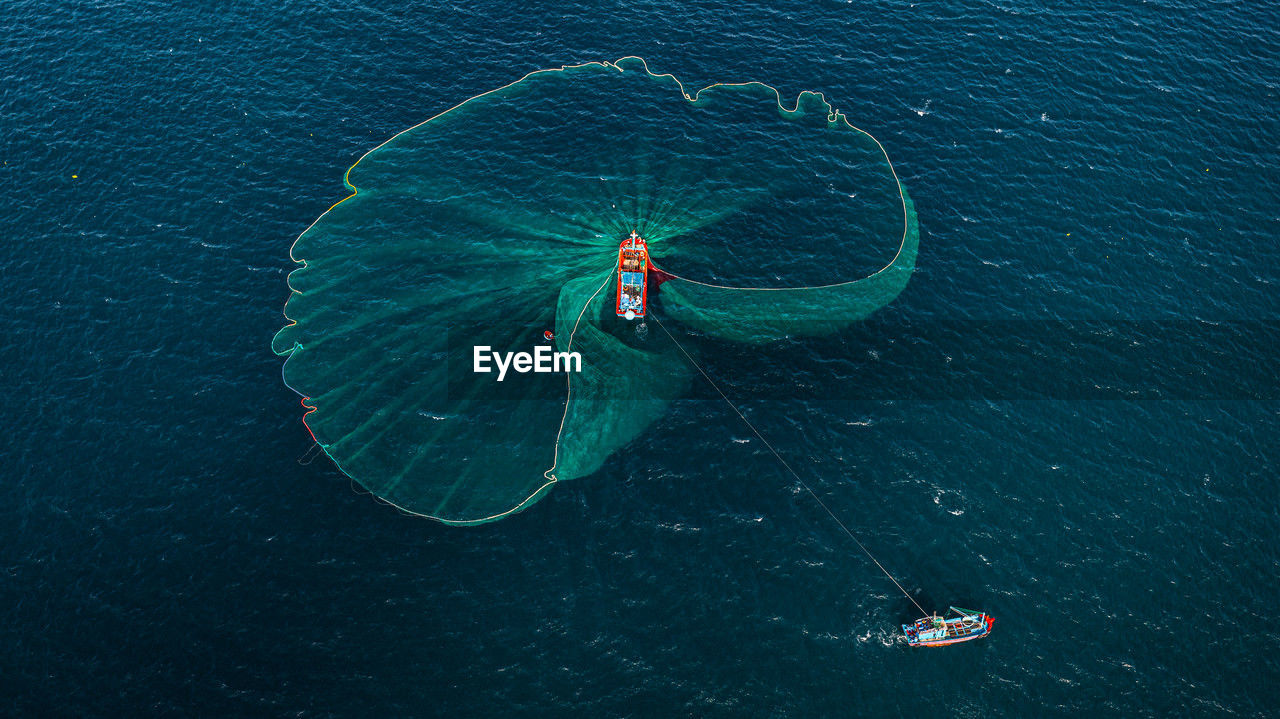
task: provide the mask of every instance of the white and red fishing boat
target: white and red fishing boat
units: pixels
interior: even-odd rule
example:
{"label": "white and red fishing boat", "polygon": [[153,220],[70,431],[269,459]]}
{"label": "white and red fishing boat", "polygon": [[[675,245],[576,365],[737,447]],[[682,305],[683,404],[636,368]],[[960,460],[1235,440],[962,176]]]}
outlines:
{"label": "white and red fishing boat", "polygon": [[647,277],[650,263],[647,246],[643,238],[633,230],[628,238],[621,243],[618,257],[617,278],[617,299],[616,314],[630,320],[644,317],[647,303]]}
{"label": "white and red fishing boat", "polygon": [[909,646],[941,646],[983,638],[990,632],[995,619],[981,612],[950,607],[950,612],[957,615],[951,618],[936,615],[920,618],[912,625],[902,625]]}

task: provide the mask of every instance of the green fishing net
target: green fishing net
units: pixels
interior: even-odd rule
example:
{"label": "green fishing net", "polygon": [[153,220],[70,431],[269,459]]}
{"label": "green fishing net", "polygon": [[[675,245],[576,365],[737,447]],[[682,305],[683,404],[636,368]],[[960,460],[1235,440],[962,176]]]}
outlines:
{"label": "green fishing net", "polygon": [[[319,446],[357,483],[404,510],[454,524],[485,523],[528,507],[556,482],[588,476],[655,422],[692,379],[688,363],[666,336],[615,316],[615,269],[619,242],[635,229],[646,239],[658,274],[650,275],[649,310],[668,328],[724,341],[755,343],[837,331],[888,303],[903,289],[914,266],[918,240],[914,210],[881,145],[812,92],[786,103],[774,89],[763,84],[715,85],[695,92],[670,75],[654,74],[637,58],[535,72],[512,84],[476,97],[388,140],[361,158],[345,177],[353,194],[325,213],[295,241],[285,326],[272,343],[285,360],[284,380],[304,398],[305,421]],[[477,346],[498,353],[535,351],[538,346],[581,356],[581,372],[517,373],[475,372]]]}

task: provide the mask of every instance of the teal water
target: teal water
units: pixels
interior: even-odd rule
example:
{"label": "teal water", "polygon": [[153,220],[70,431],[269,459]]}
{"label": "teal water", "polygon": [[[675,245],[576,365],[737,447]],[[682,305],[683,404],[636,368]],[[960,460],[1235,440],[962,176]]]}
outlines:
{"label": "teal water", "polygon": [[[8,481],[3,484],[0,705],[6,715],[833,716],[1265,714],[1277,699],[1277,639],[1268,631],[1279,573],[1274,321],[1277,317],[1277,12],[1267,5],[1232,3],[1052,8],[1027,4],[816,4],[786,9],[722,3],[404,7],[241,3],[223,8],[13,3],[0,21],[5,204],[3,270]],[[480,528],[458,529],[400,515],[362,493],[325,461],[298,464],[311,442],[269,342],[281,325],[291,242],[345,193],[341,173],[373,145],[455,103],[543,67],[631,55],[694,84],[761,79],[792,95],[814,88],[885,144],[920,213],[921,254],[908,289],[867,324],[834,338],[789,341],[752,351],[712,344],[700,347],[755,423],[926,607],[981,606],[998,618],[991,638],[946,650],[908,650],[894,631],[914,610],[726,410],[698,388],[597,473],[560,487],[528,512]]]}

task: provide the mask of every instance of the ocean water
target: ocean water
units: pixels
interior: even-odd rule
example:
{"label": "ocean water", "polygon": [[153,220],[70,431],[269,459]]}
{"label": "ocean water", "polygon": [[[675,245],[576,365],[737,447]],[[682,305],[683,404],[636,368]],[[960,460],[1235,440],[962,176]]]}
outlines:
{"label": "ocean water", "polygon": [[[1280,165],[1280,12],[1266,3],[887,3],[474,3],[407,8],[402,4],[14,2],[0,12],[0,170],[9,190],[0,218],[6,482],[0,483],[0,713],[16,716],[846,716],[1267,714],[1280,698],[1280,640],[1272,629],[1280,579],[1277,350]],[[561,486],[529,511],[481,528],[453,528],[401,515],[359,491],[324,459],[300,464],[311,443],[269,343],[281,323],[292,239],[344,193],[341,175],[361,154],[400,130],[534,69],[631,55],[692,85],[759,79],[792,93],[814,88],[883,142],[917,205],[922,233],[918,269],[903,296],[865,325],[837,338],[723,352],[709,364],[771,441],[926,607],[979,606],[998,618],[989,639],[941,650],[910,650],[895,638],[914,610],[724,407],[697,391],[597,474]]]}

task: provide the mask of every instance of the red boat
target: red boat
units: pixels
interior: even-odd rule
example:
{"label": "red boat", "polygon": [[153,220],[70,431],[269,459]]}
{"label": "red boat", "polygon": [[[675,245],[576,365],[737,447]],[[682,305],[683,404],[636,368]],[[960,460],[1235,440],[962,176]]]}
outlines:
{"label": "red boat", "polygon": [[644,317],[647,303],[647,277],[650,264],[646,242],[633,230],[629,237],[620,244],[617,273],[617,299],[616,314],[629,320]]}

